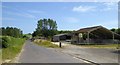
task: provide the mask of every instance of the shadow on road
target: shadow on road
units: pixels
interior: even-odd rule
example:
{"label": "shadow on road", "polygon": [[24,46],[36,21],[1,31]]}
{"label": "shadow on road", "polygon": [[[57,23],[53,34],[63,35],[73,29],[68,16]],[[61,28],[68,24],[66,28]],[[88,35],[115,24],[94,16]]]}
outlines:
{"label": "shadow on road", "polygon": [[112,51],[112,53],[120,54],[120,50],[114,50],[116,51]]}

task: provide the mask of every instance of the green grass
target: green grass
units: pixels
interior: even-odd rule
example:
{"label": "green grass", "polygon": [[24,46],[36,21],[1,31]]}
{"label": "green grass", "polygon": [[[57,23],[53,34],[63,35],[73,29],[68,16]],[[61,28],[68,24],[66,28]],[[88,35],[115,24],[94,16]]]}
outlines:
{"label": "green grass", "polygon": [[11,45],[9,47],[5,48],[2,49],[2,61],[9,60],[15,59],[14,58],[17,56],[18,52],[19,54],[24,43],[25,39],[17,38],[10,37],[9,36],[10,40],[8,43]]}
{"label": "green grass", "polygon": [[0,64],[2,64],[2,50],[0,48]]}
{"label": "green grass", "polygon": [[84,44],[86,45],[81,45],[79,46],[84,47],[97,48],[118,48],[120,45],[120,44],[108,44],[102,45],[90,44]]}
{"label": "green grass", "polygon": [[42,40],[38,39],[40,40],[35,40],[34,42],[39,45],[44,47],[53,48],[59,48],[59,46],[51,43],[51,42],[46,40]]}

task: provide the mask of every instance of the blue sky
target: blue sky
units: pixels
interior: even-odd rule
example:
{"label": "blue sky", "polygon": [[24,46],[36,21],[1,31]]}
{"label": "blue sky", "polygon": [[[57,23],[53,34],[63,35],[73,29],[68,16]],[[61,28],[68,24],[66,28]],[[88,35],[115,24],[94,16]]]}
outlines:
{"label": "blue sky", "polygon": [[119,2],[120,0],[0,0],[3,2]]}
{"label": "blue sky", "polygon": [[24,33],[31,33],[35,30],[37,23],[38,20],[41,19],[46,18],[50,18],[56,21],[57,21],[58,30],[77,30],[81,28],[93,26],[96,26],[101,25],[109,29],[113,28],[117,28],[118,26],[118,6],[116,2],[3,2],[2,5],[2,26],[5,27],[9,26],[16,27],[22,29]]}

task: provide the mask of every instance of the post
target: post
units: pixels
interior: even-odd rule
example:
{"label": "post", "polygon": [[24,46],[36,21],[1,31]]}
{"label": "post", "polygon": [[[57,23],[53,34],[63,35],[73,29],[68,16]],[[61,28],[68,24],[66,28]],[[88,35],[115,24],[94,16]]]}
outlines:
{"label": "post", "polygon": [[114,42],[114,33],[112,33],[113,35],[113,44]]}
{"label": "post", "polygon": [[88,38],[87,42],[89,45],[89,32],[87,32],[87,40]]}
{"label": "post", "polygon": [[60,41],[59,45],[60,49],[62,47],[61,43]]}

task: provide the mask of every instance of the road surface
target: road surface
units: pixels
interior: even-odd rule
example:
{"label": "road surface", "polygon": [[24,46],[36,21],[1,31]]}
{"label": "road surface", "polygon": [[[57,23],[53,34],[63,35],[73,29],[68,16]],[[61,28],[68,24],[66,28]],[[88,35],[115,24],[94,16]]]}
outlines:
{"label": "road surface", "polygon": [[61,53],[62,52],[57,52],[51,48],[45,48],[37,45],[29,41],[26,41],[22,51],[19,57],[18,63],[85,63],[83,60],[77,59],[67,54]]}
{"label": "road surface", "polygon": [[98,48],[87,48],[73,45],[68,45],[70,46],[66,46],[64,49],[60,50],[62,52],[66,54],[71,54],[71,55],[86,59],[93,62],[98,63],[118,63],[118,57],[119,53],[118,55],[118,50],[112,49]]}

